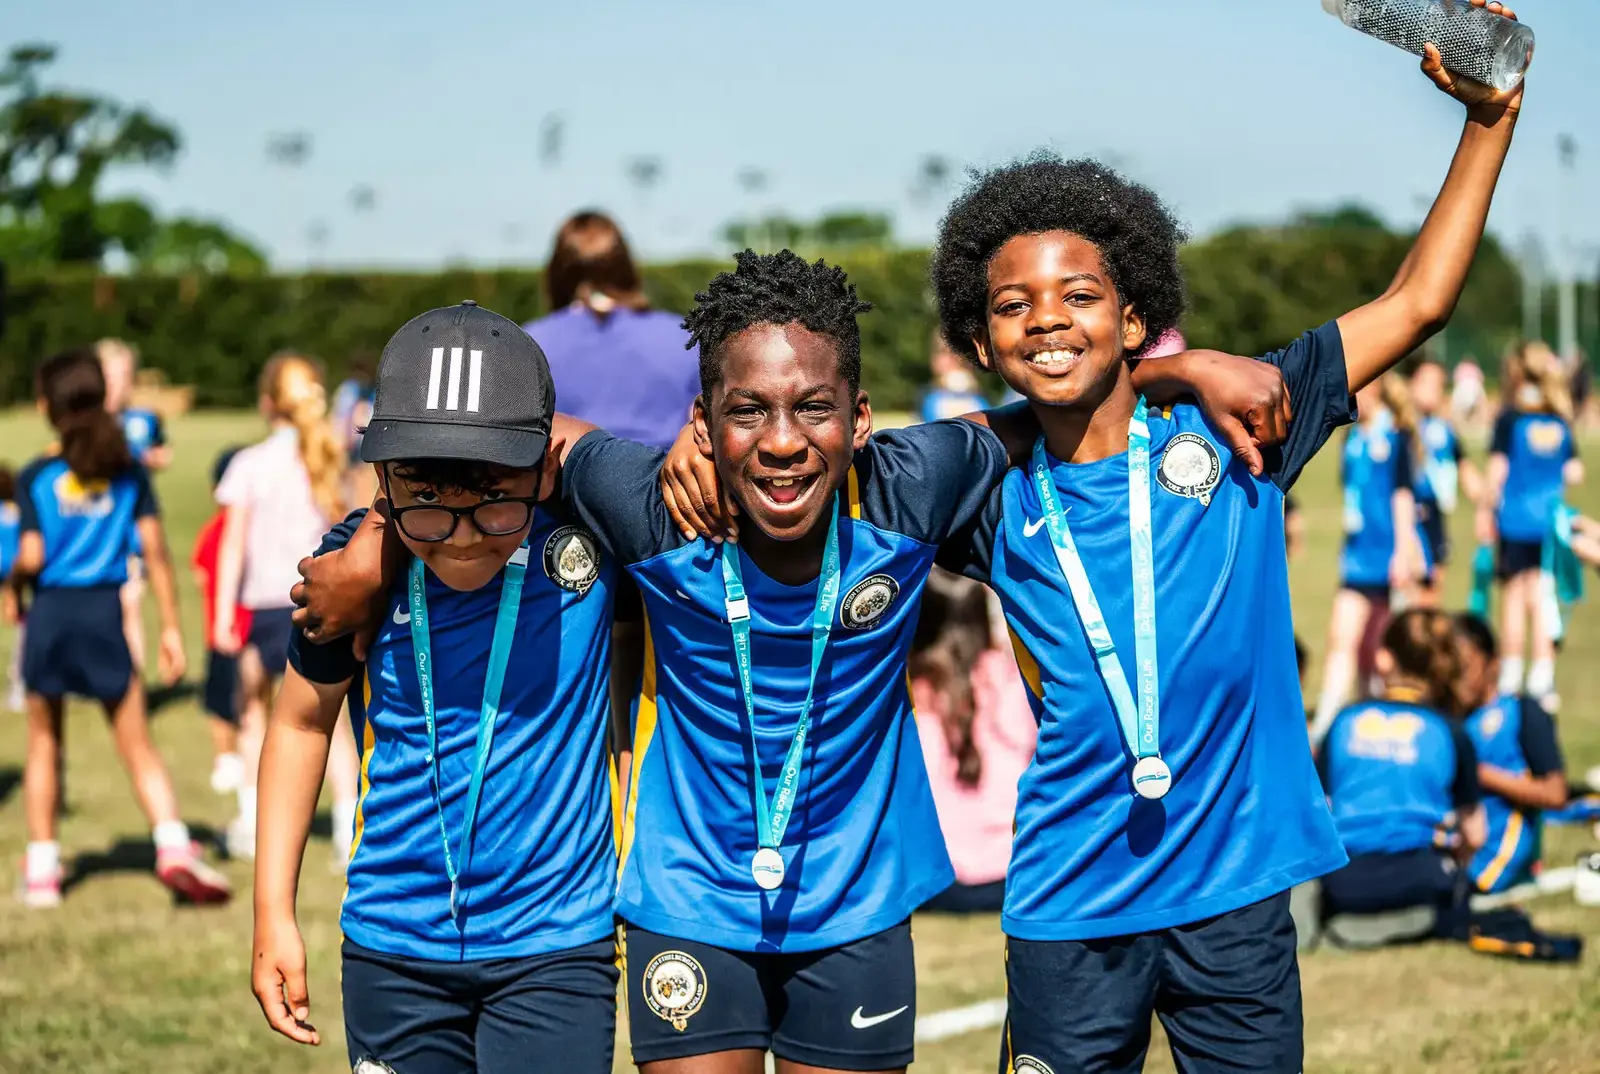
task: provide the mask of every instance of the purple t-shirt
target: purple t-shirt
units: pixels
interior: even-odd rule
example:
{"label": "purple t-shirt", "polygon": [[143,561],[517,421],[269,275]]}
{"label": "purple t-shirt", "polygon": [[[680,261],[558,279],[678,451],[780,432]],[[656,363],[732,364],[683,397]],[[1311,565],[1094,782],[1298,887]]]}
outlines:
{"label": "purple t-shirt", "polygon": [[583,307],[569,306],[523,326],[546,353],[556,389],[557,408],[562,412],[591,423],[617,437],[664,449],[669,448],[689,416],[690,404],[699,391],[698,349],[685,347],[689,339],[676,314],[618,308],[602,319]]}

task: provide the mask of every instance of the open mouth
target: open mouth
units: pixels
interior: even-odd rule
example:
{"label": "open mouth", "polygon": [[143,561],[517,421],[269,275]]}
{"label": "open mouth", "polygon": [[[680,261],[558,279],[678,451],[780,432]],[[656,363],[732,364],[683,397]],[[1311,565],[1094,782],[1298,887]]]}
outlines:
{"label": "open mouth", "polygon": [[1067,346],[1060,346],[1026,355],[1023,360],[1031,367],[1045,373],[1058,374],[1070,372],[1082,359],[1084,350]]}
{"label": "open mouth", "polygon": [[782,509],[791,508],[802,500],[818,482],[820,474],[812,474],[765,478],[752,478],[753,483],[766,501],[773,506]]}

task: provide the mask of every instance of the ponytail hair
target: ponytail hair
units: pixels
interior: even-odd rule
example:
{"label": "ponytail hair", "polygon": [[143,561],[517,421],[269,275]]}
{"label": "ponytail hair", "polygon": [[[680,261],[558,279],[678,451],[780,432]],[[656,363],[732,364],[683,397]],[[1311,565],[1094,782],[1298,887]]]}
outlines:
{"label": "ponytail hair", "polygon": [[62,456],[71,471],[81,482],[108,481],[132,469],[135,463],[118,419],[105,410],[106,382],[98,359],[93,349],[79,348],[55,354],[41,363],[36,372],[36,393],[44,404],[47,418],[58,435]]}
{"label": "ponytail hair", "polygon": [[[1568,374],[1560,359],[1546,343],[1537,340],[1522,343],[1512,351],[1506,362],[1504,379],[1509,406],[1519,409],[1547,412],[1571,423],[1574,411]],[[1527,388],[1528,406],[1522,403],[1523,388]]]}
{"label": "ponytail hair", "polygon": [[1423,447],[1420,434],[1420,418],[1406,379],[1399,373],[1391,371],[1383,374],[1380,383],[1380,390],[1382,402],[1392,415],[1396,429],[1403,432],[1409,437],[1413,465],[1420,465],[1423,458]]}
{"label": "ponytail hair", "polygon": [[260,393],[268,402],[274,417],[290,422],[298,435],[300,458],[308,476],[314,502],[328,521],[337,520],[343,513],[344,501],[342,484],[344,465],[344,454],[329,422],[327,397],[320,366],[312,359],[294,352],[280,352],[269,360],[260,377]]}
{"label": "ponytail hair", "polygon": [[991,633],[987,592],[981,584],[961,577],[934,572],[926,583],[921,612],[907,664],[910,674],[927,682],[941,700],[941,721],[948,749],[957,762],[957,780],[968,788],[978,785],[982,772],[982,759],[976,745],[974,730],[976,704],[971,677],[978,658],[990,647]]}
{"label": "ponytail hair", "polygon": [[1471,712],[1477,701],[1468,693],[1464,670],[1464,648],[1470,643],[1462,634],[1454,616],[1442,610],[1413,608],[1394,616],[1383,635],[1382,648],[1388,652],[1394,664],[1391,680],[1415,686],[1423,692],[1430,706],[1450,716],[1463,717]]}

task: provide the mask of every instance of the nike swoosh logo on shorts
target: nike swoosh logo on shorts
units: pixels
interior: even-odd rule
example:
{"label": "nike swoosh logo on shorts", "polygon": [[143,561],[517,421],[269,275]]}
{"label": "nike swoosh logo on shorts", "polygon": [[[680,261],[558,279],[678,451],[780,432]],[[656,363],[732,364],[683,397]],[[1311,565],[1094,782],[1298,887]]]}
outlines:
{"label": "nike swoosh logo on shorts", "polygon": [[908,1005],[883,1014],[864,1018],[862,1008],[858,1006],[851,1016],[851,1025],[858,1030],[869,1028],[892,1019],[908,1010]]}
{"label": "nike swoosh logo on shorts", "polygon": [[397,625],[405,626],[409,625],[411,617],[408,609],[404,607],[397,607],[393,614],[393,622]]}

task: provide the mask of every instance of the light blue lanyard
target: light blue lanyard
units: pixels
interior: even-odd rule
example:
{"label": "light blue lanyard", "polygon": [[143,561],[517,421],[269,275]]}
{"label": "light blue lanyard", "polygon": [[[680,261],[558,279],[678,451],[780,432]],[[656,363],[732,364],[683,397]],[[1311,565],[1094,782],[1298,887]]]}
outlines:
{"label": "light blue lanyard", "polygon": [[1033,454],[1033,476],[1055,557],[1067,582],[1077,612],[1093,651],[1128,747],[1136,759],[1159,756],[1159,698],[1150,489],[1150,443],[1146,402],[1140,397],[1129,425],[1129,483],[1128,502],[1132,563],[1136,669],[1138,673],[1138,705],[1134,701],[1115,646],[1059,503],[1043,436],[1036,443]]}
{"label": "light blue lanyard", "polygon": [[769,806],[761,770],[756,735],[748,599],[743,582],[738,547],[728,543],[722,544],[721,557],[727,615],[733,638],[734,651],[751,738],[752,786],[755,798],[757,835],[760,848],[775,850],[781,845],[796,795],[804,744],[808,733],[817,678],[829,638],[840,585],[840,566],[837,500],[835,496],[818,582],[818,591],[812,621],[812,653],[807,694],[788,749],[777,786]]}
{"label": "light blue lanyard", "polygon": [[425,588],[425,567],[420,559],[413,559],[409,577],[410,624],[419,688],[428,737],[427,756],[450,889],[450,913],[453,921],[457,916],[459,875],[469,869],[473,848],[472,834],[499,710],[503,684],[520,605],[529,552],[525,542],[507,563],[493,635],[477,732],[475,761],[465,807],[460,844],[461,867],[456,869],[442,808],[429,625]]}

